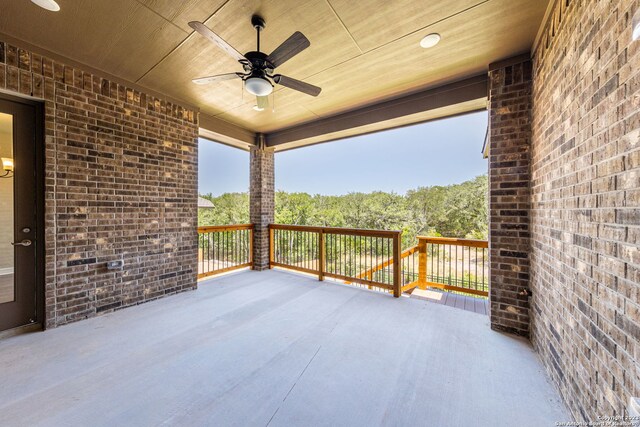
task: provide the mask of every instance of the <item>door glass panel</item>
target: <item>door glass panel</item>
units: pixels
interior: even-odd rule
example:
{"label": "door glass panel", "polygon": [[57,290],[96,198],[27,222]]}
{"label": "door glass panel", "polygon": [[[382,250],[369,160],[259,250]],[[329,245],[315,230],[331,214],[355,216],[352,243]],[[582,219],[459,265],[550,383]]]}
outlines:
{"label": "door glass panel", "polygon": [[15,300],[14,267],[14,249],[11,244],[14,240],[14,212],[13,145],[13,116],[8,114],[0,113],[0,156],[1,160],[0,167],[0,303],[10,302]]}

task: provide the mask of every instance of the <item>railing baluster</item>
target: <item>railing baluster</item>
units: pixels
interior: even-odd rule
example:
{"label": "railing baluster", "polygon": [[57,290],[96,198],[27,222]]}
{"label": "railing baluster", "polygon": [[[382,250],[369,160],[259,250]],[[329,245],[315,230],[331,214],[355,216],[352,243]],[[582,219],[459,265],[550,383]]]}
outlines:
{"label": "railing baluster", "polygon": [[393,289],[394,297],[398,298],[402,295],[401,268],[401,243],[399,238],[401,234],[399,234],[393,238],[393,270],[394,274],[393,285]]}
{"label": "railing baluster", "polygon": [[319,261],[319,280],[322,281],[324,280],[325,260],[325,246],[324,242],[325,236],[324,232],[321,230],[318,234]]}
{"label": "railing baluster", "polygon": [[314,248],[315,248],[314,240],[315,240],[313,235],[311,234],[313,233],[307,233],[308,248],[307,251],[307,260],[308,268],[312,270],[316,269],[314,264],[313,259],[315,256]]}
{"label": "railing baluster", "polygon": [[343,247],[343,252],[344,262],[341,270],[341,274],[346,275],[344,276],[348,275],[348,266],[347,261],[348,263],[348,253],[349,251],[348,242],[345,235],[341,235],[341,240],[342,238],[344,249]]}
{"label": "railing baluster", "polygon": [[[438,259],[436,263],[435,262],[437,270],[436,273],[436,278],[439,277],[440,273],[440,265],[439,246],[434,244],[431,244],[432,252],[432,259],[435,259],[437,255]],[[434,253],[436,249],[438,250],[436,251],[438,252]]]}
{"label": "railing baluster", "polygon": [[248,253],[247,258],[252,270],[254,268],[253,261],[254,261],[253,254],[253,229],[249,229],[247,233],[248,245]]}
{"label": "railing baluster", "polygon": [[347,249],[345,237],[346,236],[340,235],[339,235],[340,243],[341,262],[339,275],[340,274],[342,274],[346,275],[346,271]]}
{"label": "railing baluster", "polygon": [[[464,247],[462,247],[461,250],[461,254],[462,260],[461,265],[462,263],[462,269],[461,286],[463,286],[464,288],[465,282],[465,272],[464,253]],[[456,251],[457,254],[457,249]],[[457,246],[455,247],[457,248]]]}
{"label": "railing baluster", "polygon": [[[202,250],[203,254],[202,273],[210,270],[210,262],[211,258],[210,245],[210,238],[209,233],[205,233],[207,234],[202,234]],[[206,261],[206,266],[205,264]]]}
{"label": "railing baluster", "polygon": [[[477,248],[474,248],[475,252],[475,256],[474,269],[475,269],[474,274],[474,289],[478,290],[477,289]],[[471,247],[468,248],[469,252],[469,258],[470,262],[469,271],[469,275],[471,275]]]}
{"label": "railing baluster", "polygon": [[487,249],[482,248],[482,259],[483,260],[482,265],[482,276],[483,290],[485,290],[485,282],[486,284],[485,275],[485,254],[487,250]]}

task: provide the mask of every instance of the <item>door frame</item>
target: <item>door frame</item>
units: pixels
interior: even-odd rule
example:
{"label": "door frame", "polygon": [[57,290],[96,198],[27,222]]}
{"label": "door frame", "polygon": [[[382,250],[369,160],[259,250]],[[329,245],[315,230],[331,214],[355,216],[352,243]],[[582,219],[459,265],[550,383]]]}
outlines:
{"label": "door frame", "polygon": [[26,98],[0,91],[0,99],[8,101],[32,106],[35,111],[35,174],[36,186],[35,190],[36,224],[36,260],[35,264],[36,274],[36,319],[35,323],[21,326],[5,331],[0,331],[0,336],[13,335],[12,331],[21,330],[28,331],[46,328],[45,317],[45,256],[46,252],[45,247],[47,243],[45,239],[45,171],[45,125],[44,102],[31,98]]}

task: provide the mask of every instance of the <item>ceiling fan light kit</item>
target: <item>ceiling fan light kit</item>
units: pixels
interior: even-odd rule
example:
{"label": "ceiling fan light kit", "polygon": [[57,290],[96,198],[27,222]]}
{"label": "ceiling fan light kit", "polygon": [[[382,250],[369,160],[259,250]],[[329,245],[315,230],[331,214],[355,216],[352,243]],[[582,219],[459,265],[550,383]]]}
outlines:
{"label": "ceiling fan light kit", "polygon": [[256,96],[266,96],[270,94],[273,90],[273,86],[266,78],[262,77],[250,77],[245,80],[245,87],[248,92]]}
{"label": "ceiling fan light kit", "polygon": [[251,20],[252,25],[257,31],[257,46],[256,51],[252,51],[242,55],[234,48],[202,22],[193,21],[188,24],[197,32],[211,41],[241,64],[244,72],[229,73],[193,79],[194,84],[205,84],[238,78],[242,79],[247,92],[256,96],[257,103],[253,108],[257,111],[263,111],[268,105],[268,95],[273,92],[274,83],[313,96],[319,96],[321,88],[299,80],[273,73],[275,69],[310,46],[309,40],[300,32],[296,32],[275,49],[270,55],[260,52],[260,33],[265,27],[265,19],[255,14]]}

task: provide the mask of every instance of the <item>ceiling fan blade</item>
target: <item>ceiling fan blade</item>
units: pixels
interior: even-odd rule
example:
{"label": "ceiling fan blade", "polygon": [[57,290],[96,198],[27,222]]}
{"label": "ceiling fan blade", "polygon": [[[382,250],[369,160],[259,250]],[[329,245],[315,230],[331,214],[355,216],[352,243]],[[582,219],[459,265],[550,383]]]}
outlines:
{"label": "ceiling fan blade", "polygon": [[241,77],[240,73],[227,73],[223,74],[198,78],[192,80],[193,83],[197,84],[202,85],[215,82],[220,81],[228,80]]}
{"label": "ceiling fan blade", "polygon": [[246,58],[222,38],[211,30],[204,24],[198,21],[191,21],[188,25],[200,34],[208,39],[214,43],[228,54],[238,61]]}
{"label": "ceiling fan blade", "polygon": [[262,111],[267,108],[269,104],[268,100],[268,96],[257,96],[256,110],[261,111]]}
{"label": "ceiling fan blade", "polygon": [[321,88],[302,81],[285,76],[281,75],[274,75],[273,79],[275,83],[304,93],[315,97],[319,95],[322,89]]}
{"label": "ceiling fan blade", "polygon": [[272,63],[274,67],[278,67],[302,51],[310,46],[310,41],[300,32],[295,32],[268,56],[267,60]]}

